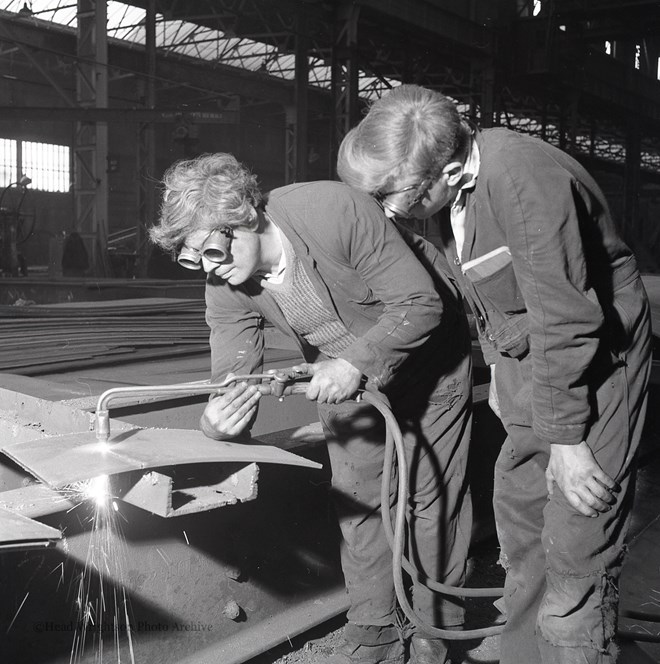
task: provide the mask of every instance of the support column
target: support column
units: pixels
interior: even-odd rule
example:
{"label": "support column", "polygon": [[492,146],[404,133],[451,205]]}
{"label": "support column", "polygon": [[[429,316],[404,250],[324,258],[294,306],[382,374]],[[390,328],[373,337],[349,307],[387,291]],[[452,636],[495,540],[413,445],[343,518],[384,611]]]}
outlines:
{"label": "support column", "polygon": [[285,172],[284,177],[285,184],[289,184],[295,182],[296,178],[296,136],[297,132],[296,127],[296,109],[294,105],[286,105],[285,109]]}
{"label": "support column", "polygon": [[579,108],[580,105],[579,92],[573,92],[570,97],[568,136],[568,140],[567,149],[571,154],[575,154],[576,150],[577,137],[579,130],[579,121],[580,117]]}
{"label": "support column", "polygon": [[492,62],[488,62],[475,66],[471,73],[471,89],[475,92],[471,95],[470,116],[481,128],[488,128],[493,127],[495,114],[495,82],[496,78],[495,69]]}
{"label": "support column", "polygon": [[296,15],[295,60],[294,105],[285,109],[285,120],[286,124],[285,133],[286,147],[285,180],[287,184],[294,182],[301,182],[307,180],[308,132],[308,102],[309,68],[308,54],[309,42],[307,31],[307,17],[301,8]]}
{"label": "support column", "polygon": [[[108,189],[107,170],[108,148],[108,128],[106,122],[85,121],[76,123],[74,151],[74,173],[75,229],[82,237],[89,254],[91,275],[106,276],[109,272],[107,252],[108,226]],[[105,1],[87,0],[78,0],[77,9],[78,32],[76,88],[78,105],[87,108],[108,108],[107,32],[107,9]]]}
{"label": "support column", "polygon": [[625,240],[632,242],[637,238],[639,220],[639,193],[641,186],[640,174],[641,154],[641,135],[639,118],[631,117],[629,119],[627,132],[623,195],[623,223],[622,234]]}
{"label": "support column", "polygon": [[[137,152],[138,192],[138,220],[135,243],[136,259],[135,272],[137,276],[146,277],[151,250],[151,246],[148,239],[147,230],[156,220],[156,157],[155,124],[152,122],[138,123]],[[145,23],[145,43],[146,75],[144,95],[144,108],[154,109],[156,105],[155,79],[156,75],[156,59],[155,0],[147,0]]]}
{"label": "support column", "polygon": [[562,150],[567,151],[567,123],[566,116],[567,114],[566,107],[569,102],[565,99],[561,99],[558,121],[558,130],[559,134],[558,138],[559,142],[559,148]]}
{"label": "support column", "polygon": [[545,93],[542,100],[541,117],[541,139],[546,142],[548,138],[548,130],[547,132],[548,124],[548,101]]}
{"label": "support column", "polygon": [[331,162],[329,172],[336,173],[336,158],[339,145],[346,134],[358,121],[359,115],[358,65],[357,50],[358,22],[360,6],[352,4],[344,4],[338,10],[335,22],[336,34],[332,57],[332,88],[334,104],[334,124],[333,140],[330,152]]}
{"label": "support column", "polygon": [[295,55],[295,125],[294,148],[294,179],[299,182],[307,180],[308,148],[308,105],[309,63],[308,56],[309,42],[307,32],[307,19],[304,11],[298,9],[296,21],[297,27],[296,32]]}

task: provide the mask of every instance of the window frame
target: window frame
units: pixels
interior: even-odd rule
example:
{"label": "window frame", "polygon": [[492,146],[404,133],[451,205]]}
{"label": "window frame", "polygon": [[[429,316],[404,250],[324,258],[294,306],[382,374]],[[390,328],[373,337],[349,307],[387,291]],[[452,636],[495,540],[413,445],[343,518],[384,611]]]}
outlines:
{"label": "window frame", "polygon": [[[51,193],[66,193],[71,190],[72,174],[72,148],[66,144],[13,138],[0,136],[0,188],[7,187],[17,183],[24,174],[31,179],[31,186],[33,190]],[[32,167],[25,162],[30,160],[25,155],[27,145],[30,152],[34,153],[33,162],[43,159],[46,164],[43,168]]]}

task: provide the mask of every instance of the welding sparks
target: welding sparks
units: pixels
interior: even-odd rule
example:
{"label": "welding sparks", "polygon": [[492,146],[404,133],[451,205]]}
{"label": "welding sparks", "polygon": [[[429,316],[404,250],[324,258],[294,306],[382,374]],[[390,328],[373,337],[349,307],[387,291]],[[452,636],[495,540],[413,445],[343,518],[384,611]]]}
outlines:
{"label": "welding sparks", "polygon": [[110,487],[108,475],[102,475],[86,481],[82,493],[84,498],[92,501],[99,507],[105,507],[107,504],[110,497]]}
{"label": "welding sparks", "polygon": [[60,586],[64,584],[64,563],[62,562],[54,568],[49,574],[49,576],[59,570],[60,572],[60,577],[58,583],[58,590]]}
{"label": "welding sparks", "polygon": [[77,501],[66,511],[69,513],[77,509],[86,501],[90,501],[94,504],[96,509],[105,509],[110,504],[111,494],[111,483],[108,475],[101,475],[91,479],[72,483],[62,489],[68,500],[73,501]]}
{"label": "welding sparks", "polygon": [[171,564],[170,563],[170,562],[163,552],[157,547],[156,546],[156,551],[158,554],[167,565]]}
{"label": "welding sparks", "polygon": [[71,651],[70,664],[80,664],[87,659],[89,647],[95,649],[94,662],[113,661],[124,662],[123,652],[128,648],[128,661],[135,664],[135,657],[131,633],[133,629],[129,615],[129,600],[126,593],[128,575],[126,571],[127,553],[118,517],[127,520],[120,511],[118,503],[111,494],[111,482],[106,474],[78,484],[69,488],[77,492],[87,505],[91,527],[89,544],[83,570],[78,579],[76,603],[78,614]]}
{"label": "welding sparks", "polygon": [[29,595],[29,591],[25,596],[23,600],[17,610],[13,618],[6,631],[6,633],[9,633],[16,619],[27,599]]}

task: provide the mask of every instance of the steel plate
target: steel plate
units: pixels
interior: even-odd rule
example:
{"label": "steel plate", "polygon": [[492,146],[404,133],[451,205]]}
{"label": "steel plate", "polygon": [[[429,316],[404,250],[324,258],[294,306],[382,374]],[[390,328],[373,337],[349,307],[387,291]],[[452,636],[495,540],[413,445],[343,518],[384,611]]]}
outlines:
{"label": "steel plate", "polygon": [[0,507],[0,550],[30,548],[37,546],[47,546],[54,541],[61,539],[62,535],[58,530],[12,511]]}
{"label": "steel plate", "polygon": [[1,451],[43,482],[53,487],[58,488],[102,475],[108,475],[144,469],[198,463],[238,462],[253,463],[271,463],[300,466],[310,468],[321,468],[320,464],[273,446],[254,444],[244,444],[211,440],[199,431],[175,429],[152,429],[136,428],[113,435],[107,443],[98,443],[94,432],[83,432],[49,437],[4,446]]}

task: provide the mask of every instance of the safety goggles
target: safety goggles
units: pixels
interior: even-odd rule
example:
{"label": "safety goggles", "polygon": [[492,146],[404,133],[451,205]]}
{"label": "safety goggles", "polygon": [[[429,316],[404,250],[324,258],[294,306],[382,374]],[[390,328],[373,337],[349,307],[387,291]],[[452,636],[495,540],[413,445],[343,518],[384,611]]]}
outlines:
{"label": "safety goggles", "polygon": [[184,245],[177,257],[177,262],[183,267],[193,270],[200,270],[202,257],[212,263],[220,264],[226,261],[229,255],[231,243],[234,236],[233,228],[227,227],[222,227],[211,232],[204,241],[200,249],[195,248]]}
{"label": "safety goggles", "polygon": [[400,217],[407,218],[411,216],[411,211],[422,199],[428,190],[432,182],[431,178],[426,178],[420,182],[409,185],[399,190],[381,193],[377,193],[375,197],[385,210],[390,212],[394,215]]}

